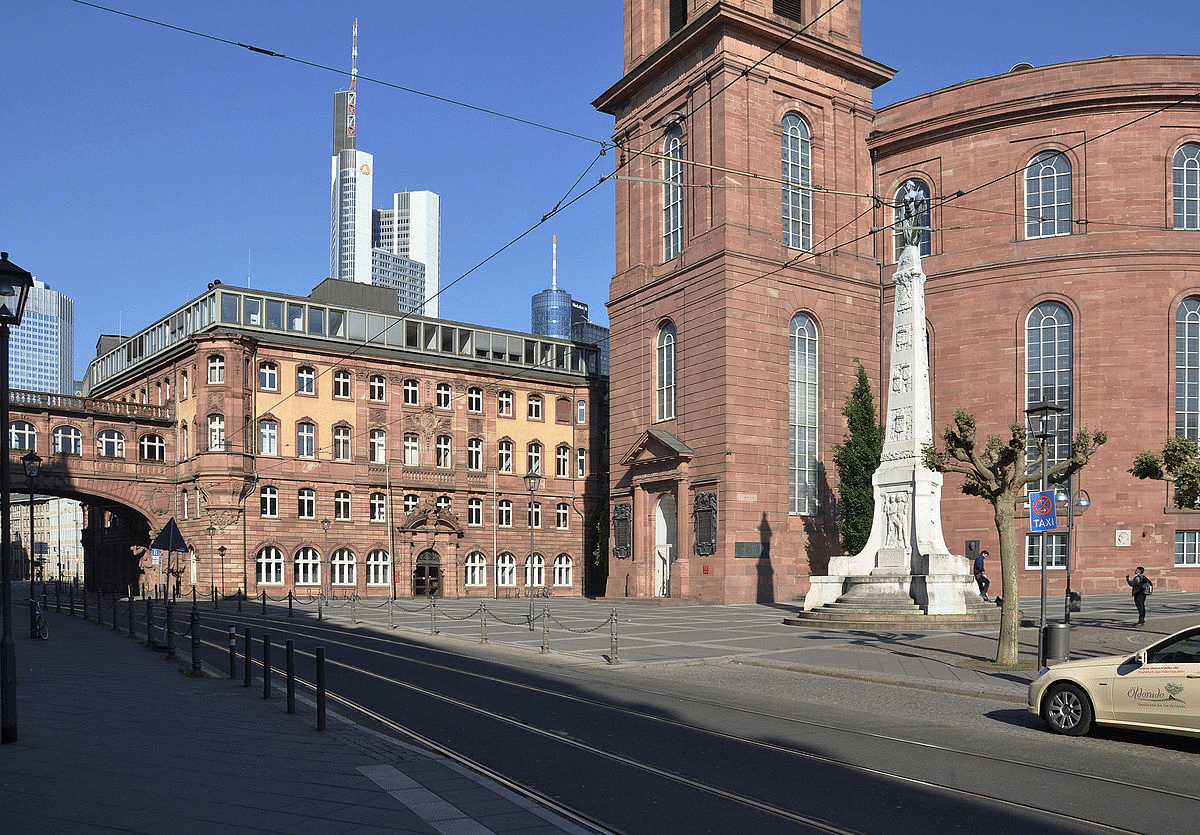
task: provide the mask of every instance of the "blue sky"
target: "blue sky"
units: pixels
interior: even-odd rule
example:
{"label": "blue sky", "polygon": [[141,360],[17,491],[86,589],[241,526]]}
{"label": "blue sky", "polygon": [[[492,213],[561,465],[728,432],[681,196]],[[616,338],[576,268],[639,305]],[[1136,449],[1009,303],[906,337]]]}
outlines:
{"label": "blue sky", "polygon": [[[210,36],[188,34],[66,0],[5,3],[4,151],[1,155],[0,245],[14,261],[75,300],[76,377],[82,376],[100,333],[133,333],[203,291],[211,280],[304,295],[328,274],[329,188],[333,95],[349,78],[319,67],[349,70],[351,25],[359,19],[358,148],[374,154],[376,206],[396,191],[429,189],[442,195],[442,286],[442,317],[491,326],[529,329],[529,296],[550,285],[551,234],[558,234],[558,285],[591,306],[593,320],[602,322],[614,260],[613,188],[606,182],[538,227],[537,223],[567,195],[590,188],[615,165],[614,153],[596,159],[613,121],[590,103],[619,77],[622,66],[622,0],[479,0],[334,3],[314,0],[107,0],[108,7]],[[909,4],[862,0],[865,54],[900,71],[875,94],[880,106],[968,79],[1004,72],[1020,61],[1043,64],[1114,54],[1192,53],[1200,11],[1192,1],[1152,0],[1144,3],[927,0]],[[473,111],[374,82],[371,78],[564,130],[559,133]],[[299,60],[272,58],[215,39],[253,45]]]}

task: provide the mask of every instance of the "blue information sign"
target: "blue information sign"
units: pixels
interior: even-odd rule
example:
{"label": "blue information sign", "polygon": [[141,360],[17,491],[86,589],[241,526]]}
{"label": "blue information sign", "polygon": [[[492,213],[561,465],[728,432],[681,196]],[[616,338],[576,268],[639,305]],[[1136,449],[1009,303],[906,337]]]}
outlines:
{"label": "blue information sign", "polygon": [[1057,529],[1056,511],[1053,491],[1030,493],[1030,532],[1039,532]]}

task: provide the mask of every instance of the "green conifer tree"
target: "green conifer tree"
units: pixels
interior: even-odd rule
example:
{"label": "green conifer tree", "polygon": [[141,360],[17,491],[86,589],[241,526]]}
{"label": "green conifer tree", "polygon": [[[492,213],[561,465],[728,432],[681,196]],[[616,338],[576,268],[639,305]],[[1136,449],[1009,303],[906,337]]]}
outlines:
{"label": "green conifer tree", "polygon": [[834,446],[834,461],[837,469],[839,482],[838,527],[845,554],[856,554],[865,546],[871,530],[874,510],[872,478],[879,465],[884,441],[884,428],[879,422],[869,381],[862,365],[858,363],[856,383],[841,413],[846,417],[848,433],[843,444]]}

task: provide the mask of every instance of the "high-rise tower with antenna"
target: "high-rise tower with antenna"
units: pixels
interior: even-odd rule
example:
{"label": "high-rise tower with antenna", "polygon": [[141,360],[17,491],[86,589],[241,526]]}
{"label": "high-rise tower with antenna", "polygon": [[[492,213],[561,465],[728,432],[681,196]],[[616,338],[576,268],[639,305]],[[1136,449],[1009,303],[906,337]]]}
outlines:
{"label": "high-rise tower with antenna", "polygon": [[357,43],[358,28],[356,19],[353,27],[351,84],[349,90],[335,92],[335,101],[331,196],[330,277],[371,284],[371,216],[373,169],[373,156],[356,148]]}

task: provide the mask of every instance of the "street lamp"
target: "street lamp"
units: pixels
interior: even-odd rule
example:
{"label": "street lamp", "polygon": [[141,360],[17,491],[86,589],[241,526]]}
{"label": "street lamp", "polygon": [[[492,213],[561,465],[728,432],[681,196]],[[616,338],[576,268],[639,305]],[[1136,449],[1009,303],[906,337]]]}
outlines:
{"label": "street lamp", "polygon": [[[1039,432],[1033,437],[1038,438],[1042,469],[1039,489],[1045,491],[1047,484],[1048,453],[1046,441],[1055,437],[1055,432],[1047,432],[1047,424],[1050,417],[1066,411],[1065,407],[1047,401],[1043,401],[1029,406],[1025,411],[1029,418],[1039,418]],[[1043,528],[1039,535],[1041,588],[1039,634],[1039,648],[1038,661],[1040,667],[1045,665],[1047,582],[1046,532]]]}
{"label": "street lamp", "polygon": [[326,582],[326,586],[328,589],[328,596],[331,597],[332,593],[332,560],[328,550],[328,533],[331,523],[327,517],[322,519],[320,523],[323,529],[324,535],[324,547],[325,557],[329,566],[328,576]]}
{"label": "street lamp", "polygon": [[1064,611],[1064,622],[1069,624],[1072,600],[1071,577],[1075,539],[1073,528],[1073,516],[1082,515],[1091,505],[1090,497],[1086,490],[1080,489],[1075,492],[1073,496],[1068,494],[1067,488],[1061,486],[1056,490],[1055,499],[1056,503],[1065,504],[1067,511],[1068,543],[1068,551],[1066,567],[1066,585]]}
{"label": "street lamp", "polygon": [[8,252],[0,252],[0,590],[0,602],[3,608],[0,646],[0,744],[10,744],[18,741],[15,643],[12,630],[12,553],[10,507],[10,472],[9,465],[10,445],[9,412],[9,347],[10,327],[19,325],[33,280],[32,274],[8,261]]}
{"label": "street lamp", "polygon": [[[213,570],[213,539],[217,529],[211,523],[205,530],[210,541],[210,581],[215,581],[215,578]],[[222,562],[222,587],[223,585],[223,560]]]}
{"label": "street lamp", "polygon": [[38,474],[42,460],[33,450],[21,457],[29,489],[30,537],[28,551],[29,560],[30,618],[30,637],[34,639],[39,637],[36,622],[35,610],[33,603],[35,598],[34,577],[34,540],[35,536],[34,519],[34,482]]}
{"label": "street lamp", "polygon": [[526,589],[529,599],[529,631],[534,631],[534,610],[532,587],[534,548],[534,498],[541,481],[540,472],[532,471],[524,477],[526,487],[530,494],[528,519],[530,530],[530,553],[526,566]]}
{"label": "street lamp", "polygon": [[226,552],[227,551],[226,546],[222,545],[223,546],[218,547],[217,552],[221,560],[221,565],[222,587],[224,583],[224,563]]}

